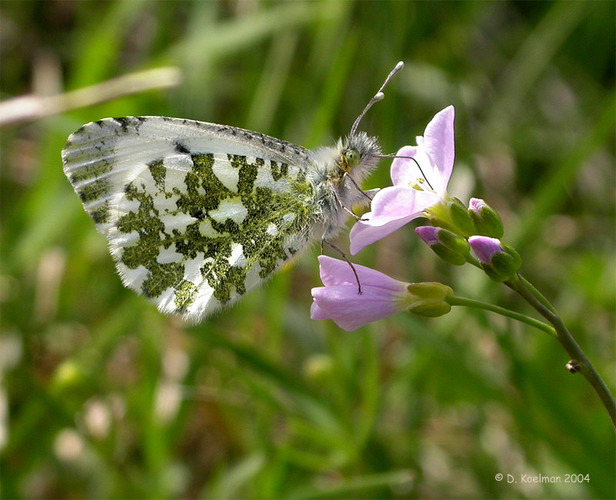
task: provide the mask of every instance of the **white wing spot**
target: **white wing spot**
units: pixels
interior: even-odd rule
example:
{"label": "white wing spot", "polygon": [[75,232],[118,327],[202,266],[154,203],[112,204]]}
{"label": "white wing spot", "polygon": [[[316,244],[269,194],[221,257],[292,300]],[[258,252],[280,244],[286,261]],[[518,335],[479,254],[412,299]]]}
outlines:
{"label": "white wing spot", "polygon": [[185,232],[188,225],[195,223],[195,222],[199,220],[193,217],[188,214],[179,212],[181,213],[176,214],[166,213],[160,215],[160,220],[165,225],[165,233],[172,234],[173,229],[177,229],[181,233]]}
{"label": "white wing spot", "polygon": [[140,187],[142,191],[146,193],[153,194],[158,192],[158,189],[149,169],[144,166],[140,166],[138,171],[137,169],[138,175],[133,182],[136,186]]}
{"label": "white wing spot", "polygon": [[299,167],[293,165],[289,165],[288,168],[288,177],[293,178],[297,178],[300,172],[300,168],[297,168]]}
{"label": "white wing spot", "polygon": [[212,238],[220,236],[220,233],[215,230],[212,226],[210,219],[203,219],[199,225],[199,231],[202,236]]}
{"label": "white wing spot", "polygon": [[175,243],[166,248],[162,246],[159,247],[159,253],[156,260],[159,264],[163,264],[180,262],[184,257],[184,255],[177,252],[176,248]]}
{"label": "white wing spot", "polygon": [[278,233],[278,229],[275,224],[271,223],[267,226],[266,233],[272,236],[276,236]]}
{"label": "white wing spot", "polygon": [[218,222],[224,223],[228,218],[241,225],[248,213],[248,211],[242,202],[240,197],[236,197],[234,198],[228,198],[221,201],[219,205],[218,209],[210,211],[209,214],[211,218]]}
{"label": "white wing spot", "polygon": [[231,255],[228,261],[230,265],[239,267],[243,267],[247,264],[246,258],[243,253],[243,246],[238,243],[233,243],[231,247]]}
{"label": "white wing spot", "polygon": [[190,156],[183,154],[179,155],[173,155],[163,158],[163,166],[167,169],[166,176],[168,178],[171,171],[184,174],[193,170],[194,166],[193,162]]}
{"label": "white wing spot", "polygon": [[233,168],[226,155],[215,154],[214,159],[214,164],[212,168],[214,174],[225,187],[233,192],[238,192],[239,169]]}
{"label": "white wing spot", "polygon": [[124,284],[136,290],[140,289],[144,281],[146,280],[150,273],[144,266],[140,265],[135,269],[131,269],[121,262],[117,262],[116,266]]}
{"label": "white wing spot", "polygon": [[204,263],[204,257],[205,257],[203,252],[199,252],[194,259],[187,260],[185,263],[184,279],[192,282],[193,284],[198,285],[202,279],[201,272],[201,267]]}
{"label": "white wing spot", "polygon": [[116,228],[113,228],[113,231],[110,231],[109,237],[111,245],[115,249],[119,249],[123,247],[131,246],[136,243],[140,238],[140,234],[136,231],[132,231],[129,233],[124,233],[120,231]]}
{"label": "white wing spot", "polygon": [[206,312],[206,311],[214,309],[220,306],[220,302],[213,297],[214,290],[204,279],[198,287],[197,294],[192,304],[188,308],[185,317],[190,317],[199,320]]}
{"label": "white wing spot", "polygon": [[163,312],[168,314],[176,311],[175,300],[175,289],[172,287],[168,287],[161,295],[156,298],[156,302],[159,309]]}
{"label": "white wing spot", "polygon": [[137,213],[139,209],[140,205],[140,201],[135,199],[129,200],[126,196],[122,196],[119,200],[117,208],[118,212],[123,213],[128,213],[130,212]]}
{"label": "white wing spot", "polygon": [[177,210],[177,202],[180,196],[172,196],[168,198],[162,193],[157,193],[156,195],[152,196],[154,208],[160,212],[158,213],[165,213],[172,212]]}
{"label": "white wing spot", "polygon": [[[173,162],[173,167],[168,168],[165,175],[165,192],[172,193],[176,190],[183,194],[187,194],[187,188],[185,179],[186,177],[186,172],[184,169],[185,165],[184,162],[180,163]],[[166,158],[163,165],[168,166],[168,161]],[[190,168],[193,166],[192,161],[189,162]],[[176,160],[178,160],[186,157],[177,157]],[[180,164],[182,168],[177,168]]]}
{"label": "white wing spot", "polygon": [[290,190],[288,181],[285,179],[280,179],[279,181],[275,181],[272,176],[270,170],[265,168],[259,168],[257,174],[254,184],[255,187],[261,187],[269,189],[273,191],[278,192],[284,193]]}

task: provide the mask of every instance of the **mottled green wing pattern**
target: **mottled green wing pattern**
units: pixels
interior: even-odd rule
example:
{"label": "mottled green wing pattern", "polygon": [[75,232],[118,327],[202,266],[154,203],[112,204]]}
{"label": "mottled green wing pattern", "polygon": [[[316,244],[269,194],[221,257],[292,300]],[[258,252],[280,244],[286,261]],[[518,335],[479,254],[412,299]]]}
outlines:
{"label": "mottled green wing pattern", "polygon": [[[270,276],[283,264],[306,247],[320,221],[314,201],[314,188],[306,178],[305,166],[309,159],[306,150],[262,135],[225,127],[212,131],[213,125],[183,120],[147,117],[141,118],[108,119],[86,125],[70,137],[63,154],[65,172],[98,228],[109,240],[111,253],[125,285],[148,297],[165,313],[182,313],[188,319],[199,320],[222,305],[229,304]],[[238,133],[253,134],[235,141]]]}

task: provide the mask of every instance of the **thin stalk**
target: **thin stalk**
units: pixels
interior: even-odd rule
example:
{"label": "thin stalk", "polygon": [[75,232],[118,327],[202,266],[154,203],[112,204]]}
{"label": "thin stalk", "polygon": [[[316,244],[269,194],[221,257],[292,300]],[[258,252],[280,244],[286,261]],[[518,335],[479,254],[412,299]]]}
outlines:
{"label": "thin stalk", "polygon": [[556,311],[544,295],[538,290],[525,278],[521,275],[518,274],[518,276],[522,282],[540,302],[549,310],[556,315]]}
{"label": "thin stalk", "polygon": [[485,310],[525,323],[546,333],[555,338],[557,338],[556,332],[552,326],[530,317],[495,305],[472,299],[453,295],[446,298],[446,301],[453,306],[462,306]]}
{"label": "thin stalk", "polygon": [[568,354],[571,356],[572,360],[577,361],[581,373],[589,382],[598,394],[610,417],[615,428],[616,428],[616,403],[607,386],[590,361],[575,340],[562,321],[560,317],[551,311],[551,306],[547,307],[543,302],[536,297],[533,292],[534,288],[529,289],[526,284],[526,280],[523,280],[517,275],[511,280],[504,283],[520,295],[548,321],[552,324],[556,333],[556,337]]}
{"label": "thin stalk", "polygon": [[181,71],[175,67],[161,67],[132,73],[94,85],[51,96],[33,95],[25,95],[0,102],[0,126],[38,119],[67,112],[71,110],[94,105],[128,95],[156,89],[173,87],[181,84]]}

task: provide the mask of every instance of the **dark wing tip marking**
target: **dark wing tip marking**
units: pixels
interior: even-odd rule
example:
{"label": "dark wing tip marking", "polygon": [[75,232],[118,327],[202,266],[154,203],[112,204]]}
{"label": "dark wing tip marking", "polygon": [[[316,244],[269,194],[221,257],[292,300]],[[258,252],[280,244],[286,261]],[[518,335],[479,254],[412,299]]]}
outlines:
{"label": "dark wing tip marking", "polygon": [[175,141],[174,144],[174,148],[176,152],[183,154],[189,154],[191,153],[189,149],[183,144],[179,141]]}

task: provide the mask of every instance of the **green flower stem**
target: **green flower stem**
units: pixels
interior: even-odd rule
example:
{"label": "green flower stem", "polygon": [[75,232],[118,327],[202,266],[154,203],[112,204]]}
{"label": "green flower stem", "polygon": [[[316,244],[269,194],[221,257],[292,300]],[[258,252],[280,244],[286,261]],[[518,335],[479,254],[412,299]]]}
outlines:
{"label": "green flower stem", "polygon": [[556,337],[572,359],[579,363],[580,371],[593,387],[597,393],[606,409],[615,427],[616,427],[616,403],[607,386],[566,327],[559,316],[553,312],[553,308],[548,302],[548,307],[543,303],[544,297],[542,301],[536,296],[534,287],[528,287],[527,281],[517,274],[512,280],[505,282],[505,284],[520,295],[544,317],[552,324],[556,333]]}
{"label": "green flower stem", "polygon": [[518,276],[526,288],[530,290],[533,295],[549,310],[554,314],[556,314],[556,310],[554,308],[544,296],[527,280],[522,276],[518,274]]}
{"label": "green flower stem", "polygon": [[452,306],[463,306],[490,311],[509,318],[525,323],[546,333],[555,338],[557,338],[557,334],[552,326],[530,317],[501,307],[480,301],[452,295],[447,297],[445,300]]}

